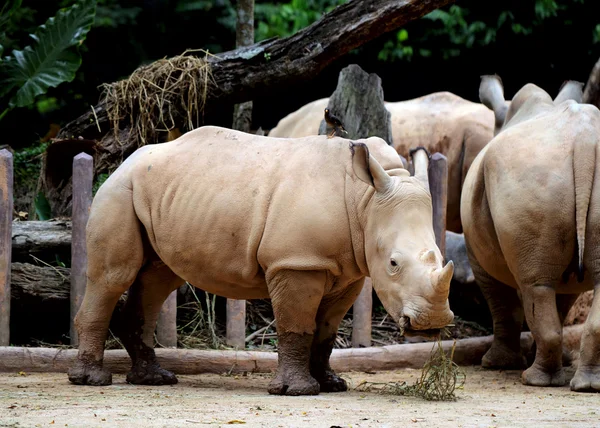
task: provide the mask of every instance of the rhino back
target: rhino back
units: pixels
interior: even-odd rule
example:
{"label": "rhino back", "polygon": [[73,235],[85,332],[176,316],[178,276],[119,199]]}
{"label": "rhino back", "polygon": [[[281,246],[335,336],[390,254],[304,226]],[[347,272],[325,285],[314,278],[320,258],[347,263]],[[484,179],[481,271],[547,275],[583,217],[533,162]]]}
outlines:
{"label": "rhino back", "polygon": [[337,139],[328,140],[324,136],[293,140],[262,137],[215,127],[205,127],[191,132],[172,142],[143,148],[127,166],[136,214],[141,222],[156,253],[177,274],[196,286],[211,285],[222,295],[236,298],[240,285],[247,288],[243,298],[266,297],[265,274],[266,269],[325,269],[339,275],[343,267],[340,259],[353,264],[352,251],[345,199],[346,174],[351,160],[347,140]]}
{"label": "rhino back", "polygon": [[[583,141],[595,143],[596,151],[600,137],[600,112],[594,107],[567,102],[555,107],[531,108],[530,118],[522,116],[518,122],[501,131],[480,154],[467,178],[463,195],[463,221],[465,225],[465,236],[477,260],[488,273],[506,283],[515,286],[518,278],[522,281],[533,280],[527,276],[539,270],[538,255],[542,254],[546,260],[551,260],[558,270],[565,270],[572,260],[576,246],[575,223],[575,193],[574,170],[581,161],[574,158],[575,146]],[[503,254],[501,261],[495,254]]]}

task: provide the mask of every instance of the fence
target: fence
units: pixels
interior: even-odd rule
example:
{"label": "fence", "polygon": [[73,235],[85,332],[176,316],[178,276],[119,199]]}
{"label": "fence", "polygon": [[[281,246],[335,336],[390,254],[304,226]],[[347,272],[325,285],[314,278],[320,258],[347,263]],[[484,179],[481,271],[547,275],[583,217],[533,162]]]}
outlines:
{"label": "fence", "polygon": [[[73,200],[71,254],[71,326],[70,330],[71,344],[77,346],[77,335],[73,325],[75,315],[81,304],[85,292],[87,256],[85,241],[85,231],[92,199],[93,169],[93,158],[88,154],[80,153],[73,159]],[[5,149],[0,151],[0,346],[8,346],[10,338],[10,310],[11,290],[10,286],[12,238],[13,196],[13,155]],[[444,256],[445,252],[445,233],[448,175],[447,158],[439,153],[434,153],[431,159],[429,169],[429,181],[433,207],[433,226],[437,244]],[[372,287],[368,279],[353,308],[353,328],[352,341],[353,347],[369,347],[371,342]],[[227,304],[227,344],[240,349],[244,348],[246,340],[245,329],[245,301],[228,299]],[[176,347],[177,343],[176,312],[176,290],[167,299],[163,306],[157,325],[157,340],[163,347]]]}

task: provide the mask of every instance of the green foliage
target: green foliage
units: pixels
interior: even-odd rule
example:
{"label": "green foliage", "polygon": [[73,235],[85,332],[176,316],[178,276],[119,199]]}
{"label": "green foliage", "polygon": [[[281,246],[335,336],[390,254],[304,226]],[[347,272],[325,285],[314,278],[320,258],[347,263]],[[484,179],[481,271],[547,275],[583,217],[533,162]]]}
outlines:
{"label": "green foliage", "polygon": [[51,209],[48,200],[42,192],[39,192],[36,197],[34,202],[35,210],[36,215],[38,219],[43,221],[51,219]]}
{"label": "green foliage", "polygon": [[59,10],[56,16],[49,19],[45,24],[40,26],[35,33],[30,35],[34,41],[34,45],[25,47],[23,50],[13,49],[11,55],[3,59],[0,75],[0,97],[8,97],[8,109],[15,107],[24,107],[32,104],[37,96],[44,93],[50,88],[55,87],[64,82],[72,81],[81,63],[81,57],[78,51],[94,21],[96,5],[96,0],[80,0],[71,7]]}
{"label": "green foliage", "polygon": [[94,197],[98,190],[106,180],[109,176],[110,175],[106,173],[102,173],[97,176],[93,185],[92,193],[93,193]]}
{"label": "green foliage", "polygon": [[[15,151],[13,161],[15,188],[21,194],[33,194],[37,186],[42,160],[42,156],[49,144],[48,142],[42,142],[21,150]],[[38,208],[37,197],[34,203],[37,214]],[[40,204],[39,207],[42,214],[47,211],[42,210]],[[42,218],[38,213],[38,218]],[[43,202],[40,200],[39,204]]]}
{"label": "green foliage", "polygon": [[[525,37],[542,30],[547,21],[561,19],[561,15],[565,25],[572,23],[567,13],[574,3],[583,4],[585,0],[573,0],[560,2],[553,0],[536,0],[527,3],[531,5],[518,10],[511,8],[504,9],[500,6],[494,9],[464,2],[459,5],[452,5],[446,10],[442,9],[434,10],[422,19],[432,22],[412,35],[409,43],[407,29],[402,29],[396,33],[396,38],[386,38],[377,58],[382,61],[411,60],[415,54],[426,58],[437,53],[445,60],[459,55],[469,49],[488,46],[496,42],[498,33],[503,32]],[[593,33],[593,43],[600,41],[600,25]]]}
{"label": "green foliage", "polygon": [[288,3],[259,3],[255,5],[255,21],[257,24],[255,35],[256,42],[273,37],[287,37],[306,27],[321,18],[324,13],[327,13],[340,4],[344,3],[344,0],[292,0]]}

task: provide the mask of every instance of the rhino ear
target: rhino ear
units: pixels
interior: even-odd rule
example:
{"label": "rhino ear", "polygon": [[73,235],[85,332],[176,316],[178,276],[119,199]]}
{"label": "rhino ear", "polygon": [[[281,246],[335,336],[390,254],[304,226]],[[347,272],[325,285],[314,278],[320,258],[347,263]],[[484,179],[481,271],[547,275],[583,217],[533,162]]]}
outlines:
{"label": "rhino ear", "polygon": [[356,143],[350,142],[350,149],[352,153],[352,163],[353,169],[357,177],[362,181],[374,187],[377,192],[385,192],[391,184],[391,178],[376,160],[370,156],[368,148],[364,143]]}
{"label": "rhino ear", "polygon": [[504,123],[508,108],[505,106],[504,90],[501,78],[497,75],[482,75],[479,91],[480,102],[494,112],[495,118],[495,126],[494,135],[497,134]]}
{"label": "rhino ear", "polygon": [[563,83],[556,98],[555,98],[553,102],[555,106],[559,104],[566,100],[571,99],[578,103],[582,103],[583,93],[583,83],[578,81],[568,80]]}

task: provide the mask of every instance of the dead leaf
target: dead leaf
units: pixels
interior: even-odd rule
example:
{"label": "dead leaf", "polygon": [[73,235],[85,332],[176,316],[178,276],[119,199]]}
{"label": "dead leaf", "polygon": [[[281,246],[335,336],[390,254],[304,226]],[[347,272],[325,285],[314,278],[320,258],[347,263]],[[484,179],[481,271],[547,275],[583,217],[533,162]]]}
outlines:
{"label": "dead leaf", "polygon": [[241,420],[233,419],[235,420],[231,420],[226,423],[228,424],[245,424],[246,422],[242,420]]}
{"label": "dead leaf", "polygon": [[17,407],[16,405],[12,405],[7,408],[9,409],[13,409]]}
{"label": "dead leaf", "polygon": [[22,376],[26,376],[27,375],[26,372],[22,371],[20,371],[19,370],[18,375]]}

